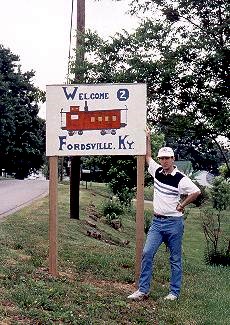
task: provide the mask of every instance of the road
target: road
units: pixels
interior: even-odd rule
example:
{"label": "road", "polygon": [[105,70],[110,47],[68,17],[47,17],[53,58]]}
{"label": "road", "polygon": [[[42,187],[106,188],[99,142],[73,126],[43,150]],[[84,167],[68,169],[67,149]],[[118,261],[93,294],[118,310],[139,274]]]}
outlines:
{"label": "road", "polygon": [[195,179],[199,184],[203,186],[212,187],[212,183],[213,181],[214,175],[213,175],[210,173],[206,171],[200,171],[195,178]]}
{"label": "road", "polygon": [[20,209],[34,201],[34,200],[44,196],[48,195],[49,181],[45,180],[0,180],[0,219]]}

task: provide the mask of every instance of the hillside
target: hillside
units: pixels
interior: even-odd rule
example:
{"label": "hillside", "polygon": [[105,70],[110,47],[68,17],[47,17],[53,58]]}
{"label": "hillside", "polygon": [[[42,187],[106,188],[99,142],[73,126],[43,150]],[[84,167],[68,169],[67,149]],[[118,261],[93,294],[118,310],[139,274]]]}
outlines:
{"label": "hillside", "polygon": [[[135,288],[134,284],[135,244],[135,210],[128,211],[120,217],[122,225],[121,230],[116,230],[109,225],[101,214],[101,206],[108,198],[108,190],[104,185],[93,184],[86,189],[82,186],[80,195],[81,209],[80,220],[69,219],[69,184],[59,184],[58,253],[58,262],[59,278],[54,278],[48,274],[48,198],[44,198],[27,207],[4,220],[0,225],[1,251],[0,276],[1,293],[0,324],[126,324],[157,324],[166,325],[170,324],[181,325],[219,324],[226,325],[230,323],[230,319],[228,310],[230,303],[229,291],[230,287],[230,275],[229,268],[221,267],[212,267],[205,265],[203,258],[205,242],[203,236],[198,208],[191,208],[186,223],[186,228],[183,248],[184,262],[184,281],[182,293],[180,299],[175,302],[166,302],[162,299],[168,292],[169,278],[168,253],[163,245],[156,259],[155,275],[149,300],[141,302],[130,302],[126,298]],[[94,232],[101,235],[95,238],[88,235]],[[151,205],[147,205],[147,210],[151,209]]]}

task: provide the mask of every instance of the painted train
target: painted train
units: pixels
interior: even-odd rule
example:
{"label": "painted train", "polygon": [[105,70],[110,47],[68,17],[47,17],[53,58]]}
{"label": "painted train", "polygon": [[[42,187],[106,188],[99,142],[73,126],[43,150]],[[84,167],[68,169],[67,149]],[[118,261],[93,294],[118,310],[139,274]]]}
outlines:
{"label": "painted train", "polygon": [[[87,102],[85,102],[85,106],[83,111],[80,111],[80,106],[70,106],[70,111],[66,112],[61,109],[60,113],[61,115],[61,130],[67,130],[70,136],[74,135],[76,133],[82,135],[84,131],[91,130],[100,130],[101,135],[105,135],[106,133],[110,133],[115,136],[116,130],[126,126],[127,124],[127,107],[123,109],[98,110],[90,111],[88,109]],[[122,111],[125,111],[125,122],[122,122]],[[64,121],[63,114],[65,117],[65,126]]]}

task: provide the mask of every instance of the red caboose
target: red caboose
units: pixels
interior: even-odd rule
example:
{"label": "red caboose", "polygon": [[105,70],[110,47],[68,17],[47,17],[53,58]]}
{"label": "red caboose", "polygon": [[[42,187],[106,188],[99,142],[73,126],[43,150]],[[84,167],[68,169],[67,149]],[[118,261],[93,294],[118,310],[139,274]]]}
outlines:
{"label": "red caboose", "polygon": [[61,109],[61,123],[63,123],[62,118],[62,114],[66,114],[66,125],[60,127],[64,130],[67,130],[69,133],[69,135],[73,135],[77,131],[79,135],[83,135],[83,131],[90,130],[101,130],[101,134],[103,135],[107,133],[116,134],[116,130],[126,126],[128,123],[121,123],[121,111],[128,109],[118,109],[104,110],[88,111],[87,103],[85,103],[84,111],[80,111],[80,106],[70,106],[70,112],[64,112]]}

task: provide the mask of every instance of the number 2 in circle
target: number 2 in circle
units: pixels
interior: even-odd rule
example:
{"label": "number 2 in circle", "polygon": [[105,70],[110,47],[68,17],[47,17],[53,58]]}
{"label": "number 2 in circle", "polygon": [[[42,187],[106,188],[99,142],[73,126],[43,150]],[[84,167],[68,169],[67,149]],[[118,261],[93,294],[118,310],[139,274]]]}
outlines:
{"label": "number 2 in circle", "polygon": [[117,97],[119,101],[126,101],[129,97],[129,90],[127,89],[119,89],[117,92]]}

